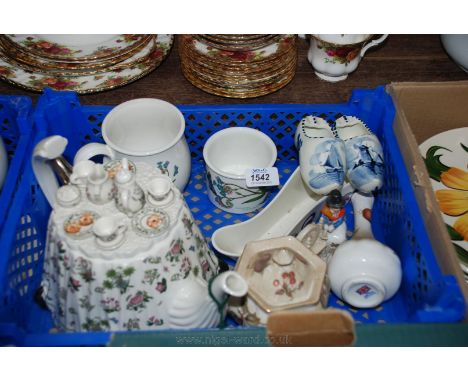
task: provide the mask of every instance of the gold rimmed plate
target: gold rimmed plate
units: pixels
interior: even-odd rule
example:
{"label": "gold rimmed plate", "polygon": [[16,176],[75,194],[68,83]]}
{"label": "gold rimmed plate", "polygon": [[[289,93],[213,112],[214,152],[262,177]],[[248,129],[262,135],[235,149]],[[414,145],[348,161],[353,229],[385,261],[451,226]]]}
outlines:
{"label": "gold rimmed plate", "polygon": [[226,65],[222,63],[214,63],[211,61],[195,54],[188,50],[183,45],[179,45],[179,54],[182,62],[196,66],[202,71],[208,72],[222,76],[237,77],[252,77],[264,75],[266,73],[281,70],[293,57],[297,57],[297,52],[294,46],[292,47],[274,60],[270,60],[264,63],[258,62],[252,63],[249,65]]}
{"label": "gold rimmed plate", "polygon": [[270,60],[274,60],[280,55],[292,48],[290,47],[296,48],[296,39],[295,35],[282,35],[279,41],[262,48],[250,51],[229,51],[217,49],[206,45],[190,35],[181,35],[179,38],[179,43],[189,50],[196,54],[204,59],[209,60],[215,63],[226,65],[241,66],[243,65],[248,66],[254,63],[260,62],[265,63]]}
{"label": "gold rimmed plate", "polygon": [[81,70],[71,69],[60,69],[50,70],[38,68],[20,61],[10,56],[2,49],[0,49],[0,56],[4,61],[23,69],[28,72],[33,72],[37,74],[41,74],[68,77],[80,77],[93,75],[97,75],[108,72],[117,72],[126,69],[135,67],[140,64],[148,62],[151,57],[156,55],[156,54],[159,49],[157,41],[157,37],[153,37],[150,41],[148,45],[144,47],[133,55],[125,60],[116,64],[107,67],[92,69],[85,69]]}
{"label": "gold rimmed plate", "polygon": [[18,62],[24,65],[31,66],[37,69],[55,71],[63,70],[86,71],[97,70],[115,65],[128,59],[133,57],[151,43],[154,39],[154,35],[149,35],[143,42],[127,52],[125,54],[96,61],[82,62],[77,63],[71,62],[64,62],[46,58],[28,53],[20,49],[10,41],[3,36],[0,35],[0,49],[6,55]]}
{"label": "gold rimmed plate", "polygon": [[157,35],[156,47],[152,55],[147,57],[146,61],[137,64],[129,68],[121,70],[111,70],[98,74],[79,76],[59,76],[47,73],[38,73],[24,70],[24,69],[8,62],[0,57],[0,77],[6,81],[29,90],[41,92],[45,87],[49,87],[55,90],[72,90],[81,94],[85,94],[108,90],[125,85],[138,79],[146,75],[158,67],[170,51],[173,43],[173,35],[162,35]]}
{"label": "gold rimmed plate", "polygon": [[122,34],[118,35],[90,34],[50,34],[46,35],[22,34],[9,34],[4,37],[8,39],[20,49],[33,55],[66,62],[78,62],[99,60],[122,55],[140,45],[144,43],[148,35],[140,34]]}
{"label": "gold rimmed plate", "polygon": [[217,35],[194,35],[196,39],[202,42],[207,45],[221,50],[234,51],[250,51],[254,50],[259,49],[272,44],[278,41],[281,35],[264,35],[267,37],[262,37],[257,39],[247,40],[230,40],[232,41],[221,40],[215,37]]}
{"label": "gold rimmed plate", "polygon": [[296,67],[297,61],[296,56],[291,56],[288,60],[284,61],[281,66],[272,70],[268,70],[254,74],[240,74],[232,75],[228,73],[222,73],[214,72],[201,66],[197,62],[187,61],[183,61],[181,64],[190,69],[193,73],[214,83],[221,84],[226,83],[240,86],[241,85],[250,87],[254,87],[257,84],[268,80],[273,77],[281,75]]}
{"label": "gold rimmed plate", "polygon": [[183,73],[187,80],[200,89],[209,93],[230,98],[249,98],[261,96],[277,91],[287,85],[293,78],[295,74],[295,65],[290,71],[279,77],[273,79],[267,83],[265,83],[254,88],[245,88],[247,87],[234,88],[224,84],[221,86],[217,86],[200,78],[189,69],[184,66],[182,66]]}

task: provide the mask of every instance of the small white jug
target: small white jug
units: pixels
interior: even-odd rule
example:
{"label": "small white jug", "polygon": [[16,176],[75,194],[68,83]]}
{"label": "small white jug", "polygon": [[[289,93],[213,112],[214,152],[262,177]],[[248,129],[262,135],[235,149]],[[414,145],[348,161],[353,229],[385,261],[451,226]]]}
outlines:
{"label": "small white jug", "polygon": [[92,203],[97,204],[104,204],[109,202],[114,199],[115,193],[115,187],[113,181],[109,177],[107,172],[101,164],[95,164],[92,172],[88,175],[87,180],[86,193],[88,198]]}

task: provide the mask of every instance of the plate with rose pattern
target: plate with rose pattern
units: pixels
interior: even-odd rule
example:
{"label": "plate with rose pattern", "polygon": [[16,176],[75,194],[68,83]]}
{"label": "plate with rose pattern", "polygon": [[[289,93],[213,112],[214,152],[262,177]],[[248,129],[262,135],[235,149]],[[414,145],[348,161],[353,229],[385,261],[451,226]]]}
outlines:
{"label": "plate with rose pattern", "polygon": [[112,67],[107,71],[89,75],[77,75],[66,76],[43,72],[32,72],[24,69],[15,64],[9,62],[0,54],[0,77],[9,82],[32,91],[42,91],[45,87],[49,87],[55,90],[68,90],[75,91],[80,94],[92,93],[111,89],[128,84],[146,75],[158,67],[170,51],[173,41],[173,35],[159,34],[156,39],[156,45],[153,49],[152,53],[146,56],[144,60],[124,69],[112,69]]}
{"label": "plate with rose pattern", "polygon": [[152,40],[149,40],[147,45],[130,57],[113,65],[110,65],[106,67],[86,69],[69,69],[65,68],[53,69],[46,69],[36,66],[36,64],[40,65],[39,62],[24,63],[9,54],[9,52],[4,50],[0,52],[0,57],[8,63],[23,69],[28,72],[33,72],[36,74],[41,74],[57,76],[74,77],[80,77],[99,74],[109,72],[117,72],[129,68],[134,67],[138,64],[143,63],[153,56],[153,52],[158,49],[155,36]]}
{"label": "plate with rose pattern", "polygon": [[19,48],[29,53],[46,58],[72,62],[98,60],[121,55],[143,43],[148,36],[144,34],[122,34],[118,35],[102,34],[54,34],[46,35],[10,34],[5,36]]}
{"label": "plate with rose pattern", "polygon": [[132,227],[134,231],[139,235],[144,237],[153,238],[161,235],[167,232],[169,227],[170,219],[167,213],[160,209],[148,207],[139,211],[132,219]]}
{"label": "plate with rose pattern", "polygon": [[99,214],[92,211],[82,211],[84,212],[75,213],[71,215],[64,221],[63,226],[64,232],[70,237],[74,239],[83,239],[92,236],[92,228],[95,221],[99,218]]}
{"label": "plate with rose pattern", "polygon": [[124,54],[117,57],[112,57],[108,59],[103,59],[95,61],[85,62],[67,62],[59,61],[29,54],[17,48],[17,47],[0,35],[0,49],[5,56],[16,62],[18,66],[22,66],[33,71],[49,71],[53,72],[66,71],[88,71],[104,69],[114,65],[120,65],[126,62],[135,60],[136,58],[153,45],[156,35],[149,35],[142,45]]}
{"label": "plate with rose pattern", "polygon": [[468,150],[468,126],[443,132],[430,138],[420,145],[420,150],[426,164],[431,179],[431,183],[444,220],[464,272],[468,274]]}
{"label": "plate with rose pattern", "polygon": [[215,59],[233,62],[251,62],[274,58],[277,55],[288,49],[291,45],[295,44],[295,35],[284,35],[276,42],[261,48],[249,51],[230,51],[218,49],[210,46],[188,35],[183,36],[184,43],[193,44],[193,48],[199,53]]}

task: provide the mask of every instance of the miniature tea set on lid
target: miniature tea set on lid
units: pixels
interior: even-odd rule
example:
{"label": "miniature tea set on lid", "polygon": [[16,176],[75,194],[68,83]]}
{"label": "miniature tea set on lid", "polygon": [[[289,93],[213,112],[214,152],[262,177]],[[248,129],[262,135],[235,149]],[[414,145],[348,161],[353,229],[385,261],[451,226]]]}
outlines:
{"label": "miniature tea set on lid", "polygon": [[[238,258],[236,269],[220,273],[220,265],[200,231],[181,193],[190,176],[190,157],[183,132],[186,123],[172,105],[151,100],[136,100],[126,102],[112,110],[103,122],[103,135],[106,145],[91,143],[77,151],[73,167],[62,157],[68,142],[63,136],[51,136],[39,142],[33,152],[33,169],[40,185],[53,209],[49,220],[43,281],[43,299],[51,311],[57,328],[64,331],[143,330],[162,328],[207,328],[222,325],[227,311],[242,325],[266,325],[270,314],[279,311],[313,311],[326,309],[330,291],[354,307],[374,307],[395,295],[401,280],[401,268],[399,260],[392,250],[374,239],[369,220],[373,200],[372,193],[383,185],[383,153],[379,141],[361,120],[353,116],[342,116],[332,125],[322,118],[308,115],[299,122],[295,136],[300,165],[272,202],[259,214],[249,221],[221,229],[213,235],[213,246],[222,253]],[[255,166],[273,166],[277,155],[275,145],[264,133],[244,127],[224,129],[210,137],[204,149],[209,200],[217,207],[233,213],[243,213],[256,210],[266,202],[267,188],[246,187],[245,172]],[[350,241],[345,216],[345,205],[349,200],[354,204],[355,232]],[[167,129],[154,132],[147,127],[156,117]],[[122,133],[132,121],[138,121],[131,138]],[[89,160],[98,153],[110,158],[102,164]]]}

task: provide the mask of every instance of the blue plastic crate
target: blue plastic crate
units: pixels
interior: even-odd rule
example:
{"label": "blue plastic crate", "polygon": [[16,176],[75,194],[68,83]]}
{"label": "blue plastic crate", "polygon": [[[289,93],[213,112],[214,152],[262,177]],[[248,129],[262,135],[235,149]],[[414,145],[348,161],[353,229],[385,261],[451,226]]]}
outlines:
{"label": "blue plastic crate", "polygon": [[[329,105],[265,105],[179,106],[186,119],[186,136],[193,158],[193,170],[185,196],[198,224],[208,239],[218,227],[247,219],[254,214],[232,215],[215,208],[208,200],[204,181],[203,146],[209,136],[220,129],[236,126],[247,126],[261,130],[271,137],[277,145],[278,153],[277,165],[280,170],[282,185],[297,166],[297,153],[293,141],[296,125],[304,115],[313,114],[326,119],[332,124],[342,115],[355,115],[365,121],[381,140],[384,150],[386,169],[385,184],[376,196],[373,214],[373,227],[376,238],[393,248],[400,258],[403,266],[403,281],[399,292],[390,300],[375,309],[353,309],[332,295],[329,305],[348,310],[358,323],[447,322],[455,322],[464,318],[465,302],[454,277],[442,274],[431,246],[392,127],[395,111],[390,97],[381,86],[374,90],[355,90],[349,103]],[[9,215],[9,223],[2,235],[1,241],[6,260],[0,263],[0,299],[4,302],[0,309],[0,342],[21,344],[88,345],[104,345],[110,339],[110,333],[83,333],[49,334],[53,325],[49,312],[39,307],[34,301],[34,295],[41,281],[46,230],[50,209],[32,173],[29,161],[24,168],[24,177],[14,199]],[[111,107],[81,105],[75,93],[66,92],[58,93],[46,90],[40,99],[35,114],[35,122],[38,130],[35,141],[52,134],[61,134],[69,139],[66,156],[71,159],[79,147],[91,141],[102,141],[100,125]],[[213,331],[219,336],[223,331]]]}
{"label": "blue plastic crate", "polygon": [[30,139],[32,128],[32,103],[30,97],[20,96],[0,96],[0,136],[2,137],[8,157],[8,168],[7,175],[0,193],[0,233],[4,224],[12,197],[21,180],[21,169],[24,160],[27,155],[27,150]]}

